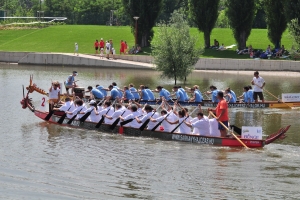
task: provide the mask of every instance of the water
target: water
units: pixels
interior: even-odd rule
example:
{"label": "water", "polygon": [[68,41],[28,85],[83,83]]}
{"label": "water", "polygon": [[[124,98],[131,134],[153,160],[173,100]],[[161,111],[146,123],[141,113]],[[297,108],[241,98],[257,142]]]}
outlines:
{"label": "water", "polygon": [[[29,85],[29,74],[34,74],[34,83],[46,90],[50,87],[51,79],[62,81],[75,69],[79,72],[78,83],[83,86],[99,84],[107,86],[114,80],[121,86],[132,82],[136,85],[145,84],[153,88],[157,85],[163,85],[170,89],[174,81],[161,79],[156,71],[138,70],[106,69],[99,69],[84,67],[56,67],[34,66],[0,65],[1,100],[2,106],[1,118],[0,163],[0,199],[300,199],[299,188],[300,181],[299,126],[300,110],[284,109],[263,109],[259,110],[243,109],[230,109],[230,120],[237,125],[262,126],[265,135],[275,132],[281,127],[291,124],[287,138],[260,149],[247,150],[240,148],[217,147],[170,141],[165,141],[149,138],[137,138],[106,134],[94,131],[78,130],[46,123],[37,118],[28,110],[22,110],[19,102],[22,97],[21,85]],[[234,72],[230,73],[197,71],[189,79],[188,86],[198,84],[203,91],[211,84],[215,84],[220,89],[229,86],[239,95],[242,91],[242,87],[250,82],[252,78],[252,72],[247,74]],[[267,83],[266,89],[277,95],[283,92],[300,92],[298,74],[272,74],[268,77],[266,72],[261,72]],[[34,104],[38,107],[41,95],[33,93]],[[273,100],[271,96],[265,95],[268,99]]]}

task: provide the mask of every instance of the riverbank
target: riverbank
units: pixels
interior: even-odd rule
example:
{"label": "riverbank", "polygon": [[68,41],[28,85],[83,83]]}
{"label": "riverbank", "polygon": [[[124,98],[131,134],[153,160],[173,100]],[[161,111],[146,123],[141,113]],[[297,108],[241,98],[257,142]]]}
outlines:
{"label": "riverbank", "polygon": [[[115,55],[116,60],[103,58],[102,60],[99,56],[84,54],[75,55],[71,53],[53,53],[23,52],[1,52],[0,53],[0,62],[34,65],[38,65],[79,66],[111,67],[122,68],[152,69],[156,67],[152,64],[153,60],[152,56],[138,55]],[[273,60],[237,59],[215,58],[200,58],[195,66],[195,70],[223,70],[246,71],[251,71],[255,70],[262,71],[291,71],[300,72],[300,61],[284,60]]]}

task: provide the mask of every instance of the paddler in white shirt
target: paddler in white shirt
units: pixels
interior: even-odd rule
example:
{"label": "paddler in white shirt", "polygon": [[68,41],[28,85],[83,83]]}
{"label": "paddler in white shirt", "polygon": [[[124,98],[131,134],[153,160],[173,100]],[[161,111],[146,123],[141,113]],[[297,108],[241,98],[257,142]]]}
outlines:
{"label": "paddler in white shirt", "polygon": [[[58,111],[62,111],[66,112],[67,111],[71,112],[75,110],[76,107],[75,106],[73,100],[72,102],[70,97],[66,97],[68,98],[65,98],[65,103],[59,108],[54,108],[54,110]],[[67,114],[67,118],[72,118],[72,116],[73,115]]]}
{"label": "paddler in white shirt", "polygon": [[132,119],[133,119],[132,121],[127,124],[129,126],[133,128],[139,128],[141,125],[137,122],[135,118],[141,115],[140,114],[140,113],[136,111],[138,110],[137,106],[133,104],[132,106],[131,104],[131,114],[130,114],[127,116],[126,117],[120,116],[121,121],[126,121]]}
{"label": "paddler in white shirt", "polygon": [[179,128],[178,133],[186,134],[190,134],[192,129],[183,122],[183,124],[182,121],[186,120],[184,121],[189,122],[191,121],[191,118],[188,116],[187,118],[186,113],[184,109],[178,112],[178,120],[174,121],[175,122],[172,122],[167,119],[166,120],[167,122],[171,124],[175,124],[176,125],[175,128],[179,122],[180,123],[182,124],[177,128]]}
{"label": "paddler in white shirt", "polygon": [[[146,113],[143,117],[140,118],[136,117],[136,120],[139,124],[140,122],[140,125],[144,124],[147,119],[150,119],[151,116],[154,120],[155,119],[159,117],[159,114],[157,113],[156,112],[150,105],[146,105],[144,109]],[[150,121],[149,122],[147,126],[147,129],[150,130],[154,128],[157,123]]]}
{"label": "paddler in white shirt", "polygon": [[[114,112],[114,108],[112,106],[110,101],[105,101],[104,104],[103,108],[99,113],[100,116],[102,117],[104,115],[112,116]],[[104,123],[107,124],[111,124],[115,121],[113,119],[105,118]]]}
{"label": "paddler in white shirt", "polygon": [[[113,121],[117,120],[118,117],[119,119],[119,117],[124,115],[126,111],[126,107],[119,103],[117,103],[115,107],[115,111],[112,115],[104,114],[104,117],[109,119]],[[118,126],[120,123],[119,121]]]}
{"label": "paddler in white shirt", "polygon": [[84,112],[86,109],[86,108],[82,100],[80,99],[79,99],[75,100],[75,102],[76,107],[72,112],[70,111],[66,111],[66,113],[71,115],[72,116],[76,115],[77,113],[76,119],[80,119],[84,114],[80,114],[80,112]]}
{"label": "paddler in white shirt", "polygon": [[99,112],[97,104],[95,100],[92,100],[89,102],[90,108],[86,109],[85,111],[81,111],[80,114],[85,114],[89,112],[90,112],[90,114],[86,121],[97,122],[99,122],[100,118],[101,120],[101,115],[100,117]]}
{"label": "paddler in white shirt", "polygon": [[187,126],[195,128],[194,129],[194,133],[197,134],[204,136],[210,136],[210,128],[209,121],[208,117],[203,114],[202,112],[198,112],[197,117],[199,119],[192,121],[194,122],[188,122],[184,121],[184,122]]}

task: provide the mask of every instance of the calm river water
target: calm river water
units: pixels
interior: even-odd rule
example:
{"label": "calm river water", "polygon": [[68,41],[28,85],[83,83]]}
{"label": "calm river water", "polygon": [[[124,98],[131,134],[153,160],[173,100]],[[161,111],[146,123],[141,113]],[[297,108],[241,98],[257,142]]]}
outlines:
{"label": "calm river water", "polygon": [[[0,159],[0,199],[300,199],[299,187],[300,183],[300,142],[299,129],[300,109],[230,109],[231,123],[238,125],[263,126],[264,136],[274,132],[281,127],[288,125],[292,125],[287,134],[288,138],[266,146],[262,149],[247,150],[240,148],[225,148],[144,138],[125,137],[121,135],[113,135],[93,131],[77,130],[46,123],[37,118],[28,110],[23,110],[19,102],[22,98],[22,84],[29,85],[29,75],[33,74],[35,83],[40,87],[46,90],[50,87],[51,79],[62,81],[75,69],[79,72],[78,83],[82,86],[101,84],[107,86],[114,80],[121,86],[133,82],[136,86],[143,83],[153,88],[159,84],[171,89],[173,81],[161,79],[156,71],[144,70],[102,69],[83,67],[65,67],[0,65],[1,100]],[[231,72],[233,73],[196,71],[189,78],[188,85],[198,84],[202,90],[207,90],[209,85],[214,84],[221,90],[229,86],[240,96],[242,92],[242,87],[251,81],[253,73]],[[292,73],[275,73],[261,72],[261,76],[265,78],[268,90],[277,96],[283,92],[300,92],[300,74]],[[38,105],[41,95],[33,93],[34,104]],[[265,96],[272,101],[272,96]]]}

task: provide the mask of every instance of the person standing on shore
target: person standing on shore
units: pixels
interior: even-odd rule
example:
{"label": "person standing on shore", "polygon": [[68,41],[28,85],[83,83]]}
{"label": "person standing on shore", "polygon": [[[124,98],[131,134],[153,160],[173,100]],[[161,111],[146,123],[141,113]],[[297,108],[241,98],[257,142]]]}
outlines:
{"label": "person standing on shore", "polygon": [[75,43],[75,45],[74,56],[77,52],[77,57],[79,55],[78,50],[78,43]]}
{"label": "person standing on shore", "polygon": [[263,104],[264,103],[263,88],[265,86],[265,82],[263,78],[260,75],[259,77],[259,73],[260,72],[256,71],[255,70],[253,80],[251,82],[252,85],[254,85],[253,92],[253,98],[255,101],[255,103],[258,103],[258,95],[259,97]]}
{"label": "person standing on shore", "polygon": [[125,44],[124,46],[125,50],[124,48],[124,54],[127,54],[128,52],[128,46],[126,41],[124,41],[124,45]]}
{"label": "person standing on shore", "polygon": [[99,43],[97,39],[94,44],[95,50],[95,55],[99,54],[98,53]]}
{"label": "person standing on shore", "polygon": [[124,44],[123,40],[121,40],[120,47],[120,56],[123,52],[123,56],[125,53],[125,42]]}
{"label": "person standing on shore", "polygon": [[106,41],[106,58],[109,59],[110,48],[110,44],[109,41]]}
{"label": "person standing on shore", "polygon": [[100,53],[100,57],[102,60],[104,53],[104,48],[105,44],[103,40],[103,39],[102,37],[99,43]]}
{"label": "person standing on shore", "polygon": [[112,54],[112,58],[114,59],[115,50],[113,46],[113,42],[111,38],[109,42],[110,46],[110,50],[109,48],[110,51],[110,54]]}
{"label": "person standing on shore", "polygon": [[224,95],[222,91],[220,91],[217,93],[217,97],[219,101],[219,102],[216,108],[215,109],[209,108],[208,107],[208,111],[216,112],[216,118],[219,122],[219,126],[218,129],[220,130],[221,136],[222,137],[226,137],[227,133],[225,127],[220,123],[223,123],[227,128],[228,126],[229,117],[228,114],[228,105],[225,99],[224,100]]}

